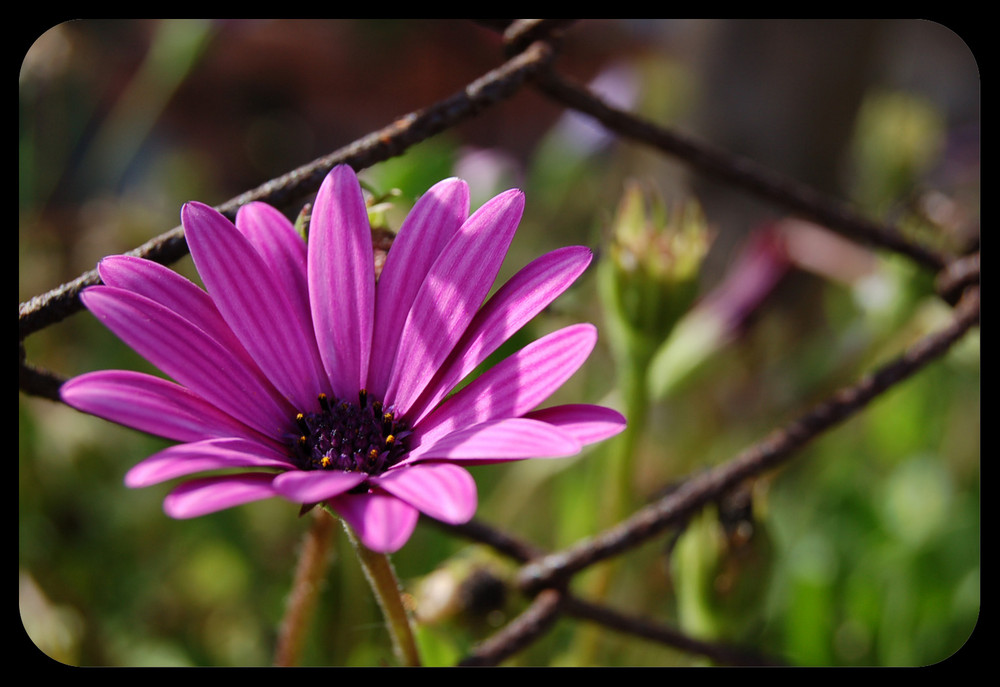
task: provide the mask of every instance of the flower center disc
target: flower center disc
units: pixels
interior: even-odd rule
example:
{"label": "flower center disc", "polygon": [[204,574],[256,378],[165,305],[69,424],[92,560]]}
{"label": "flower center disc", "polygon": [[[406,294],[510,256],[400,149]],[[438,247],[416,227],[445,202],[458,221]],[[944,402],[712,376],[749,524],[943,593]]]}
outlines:
{"label": "flower center disc", "polygon": [[365,390],[360,390],[358,404],[342,401],[332,402],[324,393],[319,396],[321,411],[317,413],[297,414],[296,421],[301,433],[294,445],[294,451],[300,470],[331,469],[378,474],[400,461],[407,454],[406,439],[410,432],[406,422],[396,418],[392,408],[385,409],[381,401],[373,400]]}

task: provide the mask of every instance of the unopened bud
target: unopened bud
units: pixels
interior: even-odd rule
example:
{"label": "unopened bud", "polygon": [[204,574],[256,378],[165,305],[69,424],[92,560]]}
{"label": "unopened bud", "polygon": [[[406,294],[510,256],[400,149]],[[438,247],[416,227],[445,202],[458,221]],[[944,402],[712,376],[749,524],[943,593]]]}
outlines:
{"label": "unopened bud", "polygon": [[601,265],[600,284],[602,299],[621,353],[647,361],[659,343],[663,341],[683,314],[689,309],[696,295],[701,265],[710,244],[708,227],[700,205],[692,199],[669,206],[656,194],[644,192],[637,183],[629,183],[622,196],[612,227],[611,239],[606,258]]}

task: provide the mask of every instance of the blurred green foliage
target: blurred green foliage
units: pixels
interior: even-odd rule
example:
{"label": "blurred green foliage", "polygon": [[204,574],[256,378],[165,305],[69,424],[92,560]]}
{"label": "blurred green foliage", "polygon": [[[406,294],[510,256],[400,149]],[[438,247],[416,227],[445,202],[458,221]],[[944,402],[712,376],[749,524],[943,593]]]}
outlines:
{"label": "blurred green foliage", "polygon": [[[733,521],[714,505],[680,531],[619,557],[604,600],[622,610],[674,624],[699,637],[737,642],[802,665],[924,665],[944,660],[960,648],[976,626],[980,600],[979,432],[980,394],[978,334],[973,333],[934,366],[875,401],[869,410],[812,443],[787,468],[751,484],[749,506]],[[22,621],[31,642],[56,661],[81,665],[269,665],[307,518],[297,518],[295,507],[275,499],[186,522],[168,520],[159,506],[170,485],[132,491],[121,484],[125,471],[164,443],[51,403],[19,394],[19,598]],[[226,165],[202,134],[185,133],[170,96],[197,103],[199,70],[227,52],[227,24],[97,22],[54,29],[33,47],[19,81],[19,299],[25,300],[87,270],[104,254],[127,250],[176,224],[180,203],[191,198],[215,202],[233,192]],[[631,456],[625,482],[633,508],[695,471],[719,463],[948,319],[948,310],[930,291],[930,279],[898,259],[881,256],[866,264],[863,277],[840,280],[799,272],[703,368],[696,383],[643,406],[649,419],[625,439]],[[378,189],[399,188],[398,213],[436,180],[455,173],[496,182],[473,184],[479,202],[521,179],[528,208],[503,274],[558,245],[582,242],[606,260],[608,226],[629,177],[649,178],[675,196],[691,192],[643,153],[611,141],[576,146],[553,121],[525,155],[485,157],[457,131],[435,138],[362,175]],[[481,519],[544,547],[564,546],[596,532],[607,497],[609,459],[621,448],[613,441],[573,458],[476,468]],[[892,212],[939,168],[949,123],[932,102],[879,90],[860,108],[849,170],[854,198],[876,213]],[[304,657],[305,665],[372,666],[392,662],[388,638],[345,538],[339,533]],[[701,658],[604,630],[590,643],[579,640],[594,628],[566,619],[509,663],[528,665],[688,665]],[[393,561],[419,612],[432,582],[455,594],[473,570],[505,574],[504,562],[424,524]],[[69,375],[102,368],[150,368],[85,313],[28,338],[28,361]],[[428,664],[448,665],[523,607],[525,600],[510,595],[471,617],[468,602],[418,625],[418,637]],[[646,53],[633,59],[646,99],[634,105],[662,122],[693,115],[699,73],[690,65]],[[602,312],[593,270],[519,336],[520,343],[565,323],[590,320],[603,329],[616,314]],[[551,402],[583,401],[625,406],[618,387],[622,377],[604,340],[587,364]],[[92,68],[109,58],[93,46],[113,38],[134,53],[147,44],[157,64],[135,70],[131,88],[155,89],[149,97],[129,101],[130,88]],[[424,54],[420,23],[408,32],[399,26],[370,48],[400,60]],[[949,197],[977,217],[979,199],[965,188]],[[385,124],[401,110],[365,115],[369,130]],[[219,137],[238,133],[241,120],[214,121]],[[138,139],[112,121],[145,122],[146,134]],[[903,219],[928,234],[928,216],[909,213]],[[345,143],[316,140],[313,157]],[[703,278],[702,293],[722,277]]]}

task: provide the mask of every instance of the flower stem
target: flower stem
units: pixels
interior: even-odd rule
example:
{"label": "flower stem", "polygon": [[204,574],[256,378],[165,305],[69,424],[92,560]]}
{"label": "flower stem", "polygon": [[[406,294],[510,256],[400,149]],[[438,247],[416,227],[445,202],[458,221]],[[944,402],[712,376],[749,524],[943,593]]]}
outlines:
{"label": "flower stem", "polygon": [[374,552],[363,545],[349,526],[344,522],[345,528],[385,619],[398,660],[406,667],[416,667],[421,665],[419,654],[406,610],[402,602],[400,586],[387,555]]}
{"label": "flower stem", "polygon": [[297,665],[302,652],[303,642],[310,624],[329,559],[329,552],[332,541],[334,520],[326,513],[318,509],[313,512],[311,525],[303,542],[285,615],[281,625],[274,660],[274,665],[286,667]]}

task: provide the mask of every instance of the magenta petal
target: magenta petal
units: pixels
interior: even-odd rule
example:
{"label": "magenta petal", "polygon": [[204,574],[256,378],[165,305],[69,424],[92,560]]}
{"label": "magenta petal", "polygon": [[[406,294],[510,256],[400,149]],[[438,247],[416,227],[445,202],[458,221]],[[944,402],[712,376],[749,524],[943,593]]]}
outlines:
{"label": "magenta petal", "polygon": [[372,240],[367,211],[358,180],[349,166],[341,165],[333,169],[326,177],[316,197],[311,218],[308,251],[308,277],[312,314],[319,348],[334,394],[339,398],[354,399],[366,382],[372,337],[375,283]]}
{"label": "magenta petal", "polygon": [[371,363],[367,387],[376,397],[383,398],[390,378],[401,331],[414,299],[429,269],[448,242],[468,217],[469,205],[469,191],[466,183],[457,179],[447,179],[436,184],[419,199],[404,220],[388,254],[376,287],[375,314]]}
{"label": "magenta petal", "polygon": [[521,418],[510,418],[485,422],[467,429],[454,432],[430,444],[425,444],[412,451],[407,461],[438,459],[466,463],[499,462],[532,458],[561,457],[578,453],[582,445],[573,437],[555,426],[537,420]]}
{"label": "magenta petal", "polygon": [[445,401],[416,427],[415,434],[422,443],[433,442],[450,433],[488,420],[519,417],[533,409],[564,383],[588,357],[596,342],[596,329],[590,324],[577,324],[558,330],[532,343],[485,372],[465,387]]}
{"label": "magenta petal", "polygon": [[126,474],[125,485],[134,488],[145,487],[178,477],[214,470],[232,468],[268,468],[287,469],[291,467],[289,459],[277,450],[258,443],[241,439],[215,439],[173,446],[150,456],[136,465]]}
{"label": "magenta petal", "polygon": [[512,190],[499,195],[487,202],[465,222],[431,267],[416,296],[400,337],[396,360],[385,398],[386,404],[394,404],[400,413],[405,413],[424,390],[462,335],[491,288],[523,212],[524,196],[520,191]]}
{"label": "magenta petal", "polygon": [[626,419],[618,412],[612,409],[600,406],[584,404],[570,404],[536,410],[526,414],[525,418],[540,420],[556,427],[573,437],[582,445],[594,443],[618,434],[626,428]]}
{"label": "magenta petal", "polygon": [[352,528],[366,547],[377,553],[392,553],[398,550],[407,542],[415,528],[419,515],[418,510],[393,496],[380,493],[368,493],[366,494],[344,494],[335,498],[330,504]]}
{"label": "magenta petal", "polygon": [[307,267],[307,251],[306,244],[293,225],[281,212],[271,206],[261,202],[252,202],[239,208],[235,223],[240,232],[248,239],[277,277],[285,283],[287,292],[294,294],[308,309],[308,293],[306,273]]}
{"label": "magenta petal", "polygon": [[88,309],[121,339],[154,365],[178,382],[228,414],[269,436],[281,437],[295,413],[254,366],[249,368],[246,363],[198,327],[176,313],[145,297],[113,287],[97,286],[85,290],[81,298]]}
{"label": "magenta petal", "polygon": [[409,466],[391,470],[373,479],[373,483],[433,518],[453,524],[467,523],[473,516],[477,506],[477,493],[475,481],[464,468],[446,463],[428,463]]}
{"label": "magenta petal", "polygon": [[363,473],[328,470],[322,470],[302,471],[296,470],[281,474],[274,481],[274,488],[276,492],[288,500],[299,503],[308,504],[318,503],[330,499],[355,487],[365,481],[367,475]]}
{"label": "magenta petal", "polygon": [[104,285],[124,289],[153,300],[195,325],[235,354],[246,360],[250,359],[239,340],[228,326],[212,299],[205,291],[181,275],[166,267],[151,261],[131,256],[120,255],[105,258],[98,264],[98,270]]}
{"label": "magenta petal", "polygon": [[275,493],[271,485],[274,475],[257,473],[248,473],[204,478],[187,482],[179,486],[164,499],[164,510],[171,517],[181,519],[192,518],[248,503],[273,497]]}
{"label": "magenta petal", "polygon": [[587,267],[593,255],[587,247],[574,246],[556,250],[540,257],[521,270],[498,290],[475,316],[464,335],[433,382],[418,402],[409,410],[412,421],[416,423],[457,385],[461,380],[573,283]]}
{"label": "magenta petal", "polygon": [[325,371],[319,359],[313,330],[307,279],[307,250],[305,242],[288,219],[275,208],[260,202],[252,202],[241,207],[236,218],[236,227],[251,243],[267,265],[284,292],[288,304],[291,309],[285,316],[305,323],[309,339],[307,345],[313,355],[317,378],[326,382]]}
{"label": "magenta petal", "polygon": [[288,292],[288,283],[273,271],[243,234],[225,217],[210,207],[199,203],[187,203],[181,211],[185,234],[195,264],[208,292],[230,327],[273,385],[298,409],[312,409],[315,405],[318,394],[326,390],[325,377],[309,319],[302,317],[305,309],[295,300],[296,294]]}
{"label": "magenta petal", "polygon": [[143,373],[128,371],[109,370],[84,374],[68,381],[60,387],[60,397],[71,407],[138,430],[177,441],[195,441],[217,437],[236,436],[264,441],[263,436],[238,421],[187,389],[169,381]]}

